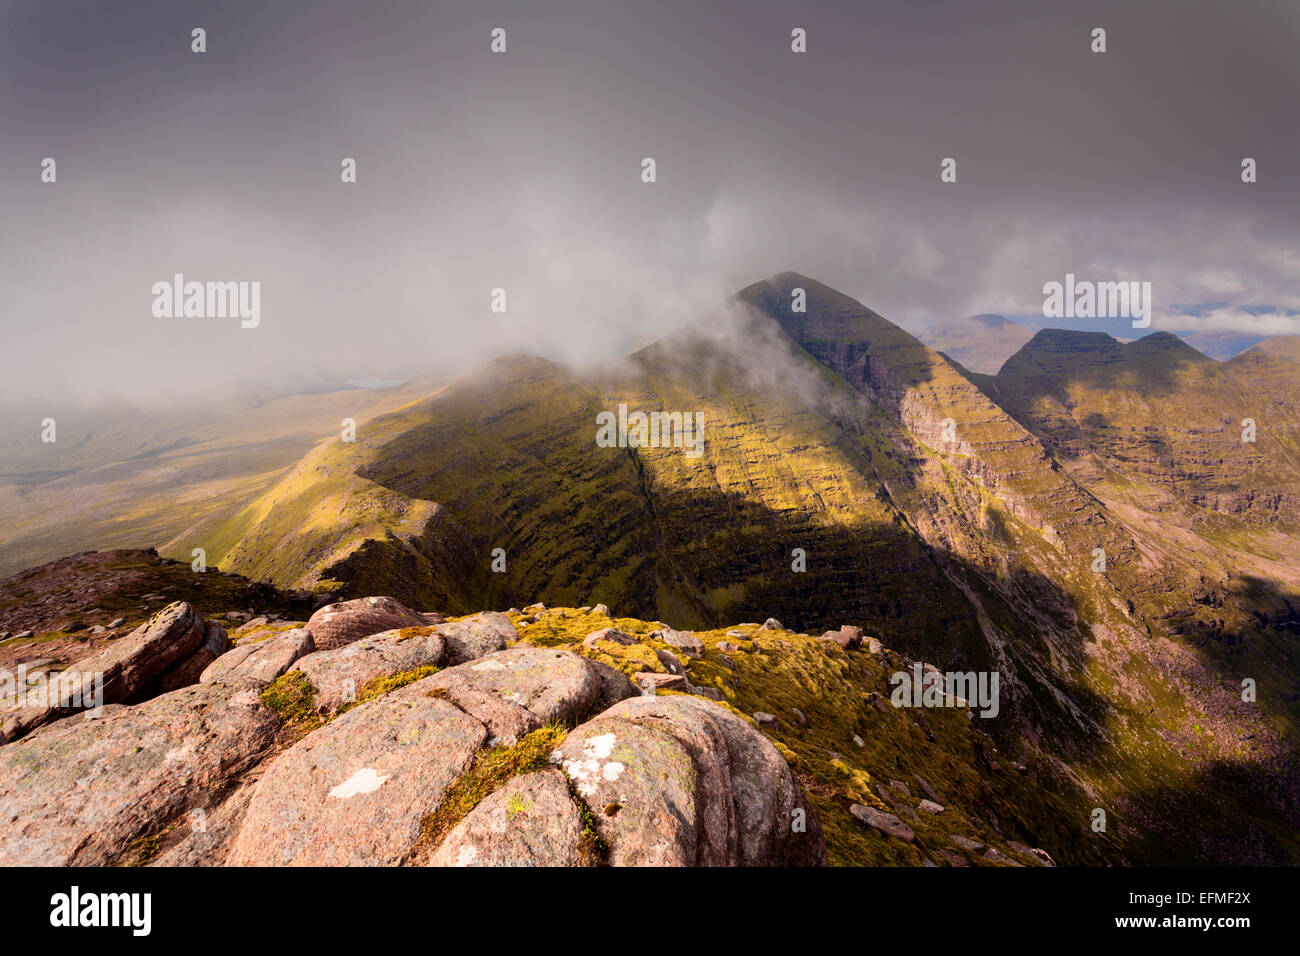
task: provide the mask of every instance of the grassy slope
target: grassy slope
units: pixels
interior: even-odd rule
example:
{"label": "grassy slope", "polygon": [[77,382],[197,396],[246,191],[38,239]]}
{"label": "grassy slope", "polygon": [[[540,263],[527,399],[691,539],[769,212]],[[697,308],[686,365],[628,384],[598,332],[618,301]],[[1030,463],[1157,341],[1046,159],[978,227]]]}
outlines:
{"label": "grassy slope", "polygon": [[[308,395],[235,395],[200,407],[163,410],[114,406],[93,410],[81,408],[26,410],[5,418],[24,427],[0,435],[0,576],[87,548],[148,547],[177,538],[172,550],[190,558],[185,536],[188,528],[214,517],[227,518],[240,504],[261,493],[326,435],[338,432],[343,416],[361,420],[413,400],[434,387],[428,381],[392,389],[351,389]],[[37,423],[47,413],[58,421],[58,442],[42,444]]]}

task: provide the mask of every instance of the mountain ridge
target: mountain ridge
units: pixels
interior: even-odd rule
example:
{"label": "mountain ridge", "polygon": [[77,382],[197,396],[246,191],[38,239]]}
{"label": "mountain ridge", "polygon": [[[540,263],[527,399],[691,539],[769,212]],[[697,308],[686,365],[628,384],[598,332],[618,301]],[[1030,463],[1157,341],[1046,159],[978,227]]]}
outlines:
{"label": "mountain ridge", "polygon": [[[1010,370],[993,377],[970,374],[861,303],[795,272],[742,289],[730,326],[685,330],[610,366],[579,375],[556,363],[520,358],[495,363],[410,406],[362,425],[355,446],[327,442],[232,520],[199,535],[221,567],[291,588],[310,587],[343,594],[384,593],[458,613],[541,597],[559,604],[601,600],[682,628],[775,613],[811,630],[845,620],[874,630],[906,652],[952,667],[1001,670],[1009,699],[997,731],[999,741],[1076,795],[1109,793],[1150,831],[1124,838],[1147,855],[1170,823],[1164,804],[1215,799],[1187,781],[1191,766],[1218,766],[1231,741],[1249,733],[1259,754],[1243,766],[1261,768],[1291,732],[1281,709],[1270,728],[1215,690],[1228,659],[1179,641],[1220,640],[1249,628],[1250,593],[1229,588],[1234,565],[1281,581],[1262,605],[1270,621],[1290,621],[1285,595],[1297,589],[1246,545],[1217,550],[1223,577],[1206,580],[1200,568],[1210,541],[1195,528],[1167,530],[1133,497],[1117,495],[1072,457],[1057,428],[1003,394],[1014,382],[1059,403],[1061,385]],[[633,409],[690,409],[706,416],[706,452],[697,463],[665,448],[600,449],[594,441],[596,414],[622,403]],[[1197,360],[1164,335],[1128,344],[1086,333],[1039,334],[1043,341],[1101,345],[1101,373],[1075,368],[1076,378],[1134,372],[1137,391],[1165,388]],[[1180,693],[1213,699],[1210,741],[1178,717]],[[1253,785],[1274,793],[1295,769],[1251,770]],[[1142,703],[1160,687],[1159,733]],[[796,547],[806,553],[811,573],[790,572]],[[1147,743],[1143,759],[1121,742],[1136,734]],[[506,572],[491,571],[494,549],[504,549]],[[795,288],[804,289],[806,312],[791,310]],[[1281,654],[1278,638],[1267,638],[1259,654]],[[1093,570],[1098,549],[1105,553],[1105,571]],[[1099,750],[1111,755],[1094,766],[1088,754]],[[1147,474],[1142,487],[1168,493]]]}

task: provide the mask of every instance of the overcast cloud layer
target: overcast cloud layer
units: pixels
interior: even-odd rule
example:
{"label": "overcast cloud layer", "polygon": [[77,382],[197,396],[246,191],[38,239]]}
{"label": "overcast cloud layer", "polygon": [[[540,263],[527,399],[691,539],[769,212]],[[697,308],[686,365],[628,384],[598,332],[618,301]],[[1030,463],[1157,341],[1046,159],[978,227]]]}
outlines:
{"label": "overcast cloud layer", "polygon": [[[215,395],[233,383],[305,385],[332,379],[401,377],[416,369],[473,364],[497,352],[527,350],[571,360],[604,359],[684,322],[706,323],[724,297],[756,279],[791,268],[838,287],[906,327],[981,312],[1041,316],[1043,283],[1065,277],[1152,281],[1156,329],[1220,328],[1261,334],[1300,333],[1300,4],[1283,2],[831,3],[722,2],[656,3],[52,3],[0,1],[0,397]],[[195,280],[260,280],[262,326],[242,330],[237,320],[154,318],[150,288],[178,271]],[[508,53],[489,53],[489,30],[506,28]],[[341,158],[357,158],[358,183],[340,183]],[[957,158],[958,183],[940,183],[939,162]],[[1090,53],[1090,30],[1107,29],[1109,52]],[[507,289],[508,313],[489,312],[492,288]],[[790,52],[791,28],[807,29],[808,53]],[[207,53],[190,53],[192,27],[207,29]],[[1260,181],[1242,184],[1240,161],[1256,158]],[[40,161],[56,158],[58,183],[40,182]],[[645,156],[656,158],[658,183],[639,180]]]}

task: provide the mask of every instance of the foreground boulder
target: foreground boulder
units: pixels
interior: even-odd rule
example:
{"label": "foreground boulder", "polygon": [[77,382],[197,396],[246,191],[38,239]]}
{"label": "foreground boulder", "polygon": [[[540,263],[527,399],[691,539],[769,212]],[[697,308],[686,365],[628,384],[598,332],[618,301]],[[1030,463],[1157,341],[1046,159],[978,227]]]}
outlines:
{"label": "foreground boulder", "polygon": [[382,632],[401,628],[429,626],[423,615],[408,608],[391,597],[375,596],[326,605],[315,612],[307,622],[307,627],[317,650],[328,650],[344,646],[357,640]]}
{"label": "foreground boulder", "polygon": [[260,642],[239,645],[224,653],[204,669],[199,678],[200,683],[220,683],[230,687],[261,687],[273,681],[286,672],[293,663],[313,650],[314,646],[310,633],[304,628],[296,628],[278,634]]}
{"label": "foreground boulder", "polygon": [[467,769],[475,752],[485,743],[488,734],[481,723],[446,701],[419,695],[389,695],[349,711],[271,760],[250,795],[248,810],[230,848],[227,865],[392,865],[402,862],[416,842],[423,818],[438,806],[447,787]]}
{"label": "foreground boulder", "polygon": [[0,747],[0,865],[105,865],[120,861],[138,838],[156,835],[165,825],[204,801],[270,752],[281,724],[280,718],[260,704],[254,691],[234,693],[226,687],[208,684],[187,687],[133,706],[109,705],[95,718],[74,716],[41,728],[23,740]]}
{"label": "foreground boulder", "polygon": [[438,625],[438,632],[446,642],[446,662],[450,665],[463,663],[505,648],[507,644],[518,640],[518,633],[506,615],[498,612],[483,612],[457,621]]}
{"label": "foreground boulder", "polygon": [[481,802],[450,832],[429,862],[429,866],[573,866],[582,864],[585,858],[582,821],[570,795],[567,782],[563,774],[553,769],[517,776]]}
{"label": "foreground boulder", "polygon": [[[111,704],[146,696],[180,662],[185,661],[206,646],[219,647],[225,638],[224,631],[215,625],[210,629],[191,605],[185,602],[177,602],[167,606],[142,625],[101,652],[80,660],[65,672],[54,677],[40,695],[42,699],[38,706],[11,707],[0,713],[0,743],[17,739],[49,721],[98,703]],[[181,683],[193,683],[200,676],[195,672],[192,679]]]}
{"label": "foreground boulder", "polygon": [[493,653],[477,661],[456,666],[404,688],[401,694],[439,693],[487,726],[493,744],[511,744],[546,723],[562,722],[572,724],[586,717],[596,708],[613,702],[606,695],[621,693],[621,699],[637,693],[626,678],[611,690],[594,663],[568,651],[522,646]]}
{"label": "foreground boulder", "polygon": [[596,827],[609,847],[609,863],[616,865],[817,865],[825,863],[825,847],[819,826],[789,768],[772,743],[741,718],[709,702],[690,696],[629,698],[574,730],[552,757],[570,777],[593,813]]}
{"label": "foreground boulder", "polygon": [[172,666],[165,670],[151,689],[155,694],[173,690],[199,682],[203,671],[231,648],[231,643],[225,629],[214,621],[209,621],[204,624],[203,639],[195,650]]}
{"label": "foreground boulder", "polygon": [[245,623],[230,633],[230,638],[233,645],[240,646],[247,644],[259,643],[290,630],[306,628],[306,621],[270,621],[265,617],[257,617]]}
{"label": "foreground boulder", "polygon": [[309,654],[296,661],[294,669],[301,671],[316,689],[315,705],[326,710],[336,710],[345,704],[356,700],[359,693],[372,681],[424,667],[437,666],[442,663],[445,653],[445,642],[432,626],[417,630],[409,629],[384,632],[364,638],[343,647]]}
{"label": "foreground boulder", "polygon": [[[0,748],[0,865],[107,865],[151,862],[164,865],[548,865],[759,865],[823,863],[821,832],[791,772],[772,744],[740,716],[695,697],[642,698],[624,673],[572,650],[515,644],[509,620],[492,612],[449,623],[401,627],[318,651],[307,628],[280,629],[209,659],[193,685],[141,700],[168,675],[189,675],[193,664],[222,645],[191,607],[177,604],[112,649],[115,694],[130,688],[138,703],[106,705],[92,718],[70,715]],[[124,651],[151,645],[171,663],[160,671]],[[426,829],[434,814],[449,814],[448,828]]]}

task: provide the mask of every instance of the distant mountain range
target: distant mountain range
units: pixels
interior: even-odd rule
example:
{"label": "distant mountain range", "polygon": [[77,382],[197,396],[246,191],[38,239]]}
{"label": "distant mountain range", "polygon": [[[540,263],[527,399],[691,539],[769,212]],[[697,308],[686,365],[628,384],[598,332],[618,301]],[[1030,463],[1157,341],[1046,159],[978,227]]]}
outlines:
{"label": "distant mountain range", "polygon": [[[917,327],[913,331],[926,345],[944,354],[971,371],[986,374],[997,374],[1004,363],[1033,337],[1035,330],[997,314],[980,314],[960,319],[948,320]],[[1182,340],[1206,356],[1221,361],[1226,361],[1266,340],[1264,336],[1223,331],[1195,331],[1179,335]],[[1278,336],[1273,341],[1300,341],[1300,337]]]}

